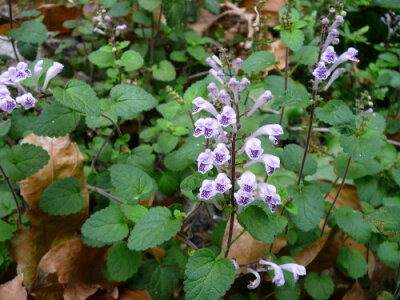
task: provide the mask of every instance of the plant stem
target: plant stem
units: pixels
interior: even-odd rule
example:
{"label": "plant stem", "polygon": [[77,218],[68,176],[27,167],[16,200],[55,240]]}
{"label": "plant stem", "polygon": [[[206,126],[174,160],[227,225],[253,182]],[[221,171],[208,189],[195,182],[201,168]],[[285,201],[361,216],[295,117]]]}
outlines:
{"label": "plant stem", "polygon": [[196,249],[200,249],[191,241],[190,240],[187,236],[180,232],[179,231],[178,235],[186,244],[192,248],[198,250]]}
{"label": "plant stem", "polygon": [[101,195],[119,204],[124,204],[124,202],[114,196],[113,196],[102,189],[94,186],[92,186],[88,184],[87,186],[88,190],[96,192]]}
{"label": "plant stem", "polygon": [[[112,50],[114,53],[115,59],[116,61],[120,59],[119,58],[118,50],[117,50],[115,38],[116,38],[115,33],[115,31],[111,22],[109,24],[110,35],[110,39],[112,46]],[[117,68],[119,76],[119,84],[123,83],[122,82],[122,71],[121,66],[117,64]]]}
{"label": "plant stem", "polygon": [[105,118],[111,122],[117,131],[117,132],[119,136],[120,137],[124,136],[123,135],[117,123],[109,116],[103,113],[101,113],[101,116]]}
{"label": "plant stem", "polygon": [[[13,28],[13,22],[12,5],[12,0],[8,0],[9,14],[9,18],[10,30],[14,29]],[[13,50],[15,57],[18,62],[20,61],[15,45],[15,40],[12,38],[10,39]]]}
{"label": "plant stem", "polygon": [[5,122],[0,123],[0,127],[4,126],[11,122],[11,119],[8,119],[4,121]]}
{"label": "plant stem", "polygon": [[91,164],[91,168],[92,172],[96,173],[95,164],[100,155],[103,150],[105,146],[111,138],[111,137],[114,133],[116,129],[114,128],[111,133],[110,133],[102,144],[98,151],[96,155],[93,159]]}
{"label": "plant stem", "polygon": [[22,223],[22,214],[21,210],[19,206],[18,199],[17,195],[3,167],[0,164],[0,171],[2,174],[4,178],[13,197],[16,207],[18,216],[17,221],[18,226],[19,228]]}
{"label": "plant stem", "polygon": [[351,163],[351,158],[349,158],[343,176],[340,187],[336,194],[334,199],[331,204],[326,214],[325,218],[321,231],[321,236],[323,235],[325,227],[326,227],[327,221],[334,206],[344,186],[346,177]]}
{"label": "plant stem", "polygon": [[[285,52],[285,61],[284,86],[284,92],[285,96],[288,88],[288,67],[289,69],[288,62],[289,49],[290,48],[286,47]],[[282,125],[283,118],[284,116],[285,108],[286,107],[282,106],[280,115],[279,124]]]}

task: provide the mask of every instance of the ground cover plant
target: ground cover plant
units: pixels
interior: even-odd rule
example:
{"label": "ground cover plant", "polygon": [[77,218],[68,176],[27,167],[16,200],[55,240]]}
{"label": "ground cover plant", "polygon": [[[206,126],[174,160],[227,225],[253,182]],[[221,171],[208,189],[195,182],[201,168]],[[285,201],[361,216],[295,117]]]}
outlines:
{"label": "ground cover plant", "polygon": [[29,3],[9,0],[1,5],[0,46],[0,299],[233,299],[397,299],[400,295],[400,126],[399,103],[400,72],[400,4],[394,0],[348,0],[344,1],[274,0],[219,1],[215,0],[78,0]]}

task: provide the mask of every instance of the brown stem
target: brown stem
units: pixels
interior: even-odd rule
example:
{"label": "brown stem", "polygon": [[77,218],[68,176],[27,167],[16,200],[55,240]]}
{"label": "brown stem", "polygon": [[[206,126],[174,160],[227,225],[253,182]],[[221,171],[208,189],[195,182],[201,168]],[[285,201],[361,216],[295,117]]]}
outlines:
{"label": "brown stem", "polygon": [[37,99],[41,99],[51,97],[54,95],[50,93],[51,94],[44,94],[36,97]]}
{"label": "brown stem", "polygon": [[[110,21],[109,26],[110,34],[110,39],[112,46],[113,49],[112,50],[114,53],[115,59],[116,61],[120,59],[119,58],[118,50],[117,50],[115,38],[116,38],[115,33],[115,31],[111,22]],[[117,64],[117,68],[119,76],[119,84],[123,83],[122,82],[122,71],[121,66]]]}
{"label": "brown stem", "polygon": [[199,249],[187,236],[180,232],[178,233],[178,237],[180,237],[186,244],[192,248],[197,250],[198,249]]}
{"label": "brown stem", "polygon": [[3,167],[0,164],[0,171],[2,174],[7,184],[9,189],[12,194],[16,207],[18,216],[17,221],[18,226],[19,228],[22,223],[22,214],[21,210],[19,206],[18,199],[17,195]]}
{"label": "brown stem", "polygon": [[334,206],[344,186],[346,177],[351,163],[351,158],[349,158],[343,176],[340,187],[336,194],[334,199],[331,204],[326,214],[325,218],[321,231],[321,236],[323,235],[325,227],[326,227],[327,221]]}
{"label": "brown stem", "polygon": [[119,204],[124,204],[124,202],[114,196],[113,196],[102,189],[94,186],[88,185],[87,186],[88,190],[96,192],[101,195]]}
{"label": "brown stem", "polygon": [[[9,15],[9,19],[10,29],[11,31],[13,28],[13,22],[12,5],[12,0],[8,0]],[[12,38],[10,39],[12,46],[15,57],[18,62],[20,61],[15,45],[15,40]]]}
{"label": "brown stem", "polygon": [[[284,93],[286,94],[288,87],[288,68],[289,70],[288,61],[288,57],[289,51],[288,47],[286,47],[285,52],[285,66],[284,83]],[[283,118],[285,110],[285,108],[286,107],[282,106],[280,115],[279,124],[282,125]]]}

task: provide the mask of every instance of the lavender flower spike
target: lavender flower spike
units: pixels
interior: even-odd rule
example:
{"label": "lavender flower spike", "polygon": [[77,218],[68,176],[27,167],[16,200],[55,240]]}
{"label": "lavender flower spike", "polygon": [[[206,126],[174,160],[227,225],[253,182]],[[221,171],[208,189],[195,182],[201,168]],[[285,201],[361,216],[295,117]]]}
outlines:
{"label": "lavender flower spike", "polygon": [[330,86],[342,73],[346,71],[346,69],[344,68],[337,68],[333,73],[328,82],[324,87],[324,90],[327,90]]}
{"label": "lavender flower spike", "polygon": [[17,105],[14,99],[9,96],[3,97],[5,98],[0,99],[0,109],[5,112],[10,113],[16,108],[17,108]]}
{"label": "lavender flower spike", "polygon": [[228,82],[228,86],[231,90],[234,96],[234,100],[237,104],[239,100],[240,82],[234,77],[232,77]]}
{"label": "lavender flower spike", "polygon": [[219,123],[222,127],[228,127],[229,125],[236,124],[236,114],[233,108],[229,106],[224,106],[224,107],[220,115],[217,116],[217,119]]}
{"label": "lavender flower spike", "polygon": [[339,32],[335,29],[331,29],[333,30],[330,30],[323,46],[323,51],[325,51],[328,46],[335,40],[339,37]]}
{"label": "lavender flower spike", "polygon": [[333,46],[328,46],[324,52],[322,54],[321,58],[324,62],[329,63],[334,63],[336,61],[337,57],[336,53]]}
{"label": "lavender flower spike", "polygon": [[248,112],[247,117],[249,117],[261,106],[271,100],[273,96],[272,93],[268,90],[266,90],[256,101],[253,106],[251,110]]}
{"label": "lavender flower spike", "polygon": [[209,102],[205,100],[205,99],[201,97],[196,97],[192,102],[195,106],[195,108],[192,113],[193,114],[195,114],[203,110],[208,112],[214,116],[215,117],[217,117],[218,113],[214,106]]}
{"label": "lavender flower spike", "polygon": [[27,110],[35,106],[35,104],[37,100],[33,97],[31,93],[27,93],[25,94],[21,95],[23,96],[16,97],[16,102],[24,107],[25,110]]}
{"label": "lavender flower spike", "polygon": [[224,173],[219,173],[216,178],[214,182],[215,184],[216,193],[218,193],[222,194],[226,192],[232,188],[231,182],[227,175]]}
{"label": "lavender flower spike", "polygon": [[264,150],[261,145],[261,141],[259,139],[252,137],[251,137],[246,140],[246,145],[245,143],[244,149],[246,152],[249,158],[253,160],[256,160],[263,154]]}
{"label": "lavender flower spike", "polygon": [[126,30],[127,29],[127,25],[125,24],[120,24],[122,25],[117,25],[115,29],[116,30],[116,34],[117,36],[121,34],[120,33]]}
{"label": "lavender flower spike", "polygon": [[213,181],[211,180],[204,180],[202,183],[202,185],[199,191],[198,198],[204,200],[209,200],[216,195],[215,185]]}
{"label": "lavender flower spike", "polygon": [[359,62],[359,59],[357,58],[358,52],[358,50],[354,48],[350,47],[346,52],[342,53],[328,71],[330,73],[338,66],[341,64],[350,60],[350,61]]}
{"label": "lavender flower spike", "polygon": [[231,98],[228,92],[224,89],[223,89],[219,91],[217,98],[226,106],[231,106]]}
{"label": "lavender flower spike", "polygon": [[43,69],[43,60],[39,60],[35,65],[34,68],[34,77],[36,85],[37,90],[39,86],[39,81],[41,73]]}
{"label": "lavender flower spike", "polygon": [[297,281],[299,278],[299,276],[303,276],[306,275],[306,270],[304,266],[297,264],[293,263],[290,263],[286,264],[280,265],[280,268],[291,272],[292,274],[293,272],[294,279]]}
{"label": "lavender flower spike", "polygon": [[326,80],[330,73],[325,65],[325,63],[321,61],[320,61],[315,69],[312,74],[319,80]]}
{"label": "lavender flower spike", "polygon": [[218,143],[216,147],[212,153],[213,159],[216,164],[221,165],[225,164],[229,160],[231,156],[230,157],[229,151],[224,143]]}
{"label": "lavender flower spike", "polygon": [[208,96],[209,96],[210,99],[214,101],[218,99],[219,90],[217,86],[214,82],[211,82],[207,87],[207,88],[209,92]]}
{"label": "lavender flower spike", "polygon": [[241,189],[239,189],[234,195],[236,201],[239,206],[245,206],[252,202],[254,199],[254,198],[251,193],[249,193]]}
{"label": "lavender flower spike", "polygon": [[279,143],[279,141],[278,136],[283,134],[284,133],[281,125],[277,124],[267,124],[269,125],[265,125],[256,130],[251,136],[251,137],[255,137],[261,135],[268,135],[271,142],[275,144],[275,145]]}
{"label": "lavender flower spike", "polygon": [[282,269],[276,264],[268,261],[262,260],[260,260],[259,263],[261,264],[271,266],[267,268],[269,269],[267,270],[273,270],[274,272],[274,276],[272,280],[272,282],[276,284],[278,286],[282,286],[285,284],[285,280]]}
{"label": "lavender flower spike", "polygon": [[245,171],[241,176],[238,181],[237,181],[241,189],[248,193],[251,193],[256,189],[257,185],[257,181],[256,177],[253,173],[249,171]]}
{"label": "lavender flower spike", "polygon": [[55,62],[54,62],[52,66],[48,68],[45,79],[43,87],[44,91],[47,87],[49,82],[62,71],[64,67],[61,63]]}
{"label": "lavender flower spike", "polygon": [[198,171],[203,174],[207,173],[207,172],[213,168],[213,161],[212,154],[211,150],[207,149],[206,148],[205,152],[200,153],[197,159]]}
{"label": "lavender flower spike", "polygon": [[[209,72],[209,74],[213,76],[216,79],[222,84],[224,84],[224,76],[225,78],[223,71],[220,70],[220,71],[217,71],[213,69],[210,69]],[[223,73],[221,74],[220,72],[221,72]]]}
{"label": "lavender flower spike", "polygon": [[276,156],[271,155],[267,154],[263,154],[259,159],[249,162],[244,165],[244,168],[246,168],[256,163],[263,163],[265,164],[265,168],[268,176],[272,175],[275,169],[280,167],[280,159]]}
{"label": "lavender flower spike", "polygon": [[247,268],[247,270],[253,274],[256,277],[254,281],[250,281],[250,282],[247,286],[247,288],[251,290],[255,289],[259,286],[261,282],[261,278],[258,272],[255,270],[251,268]]}

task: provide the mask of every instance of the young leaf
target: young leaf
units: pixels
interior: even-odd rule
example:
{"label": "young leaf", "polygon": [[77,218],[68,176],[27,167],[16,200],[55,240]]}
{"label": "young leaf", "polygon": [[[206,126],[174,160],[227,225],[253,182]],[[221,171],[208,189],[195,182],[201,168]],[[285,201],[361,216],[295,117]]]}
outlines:
{"label": "young leaf", "polygon": [[[286,169],[299,173],[300,171],[302,158],[304,153],[304,149],[296,144],[290,144],[285,146],[283,151],[282,158],[282,162]],[[314,174],[317,170],[317,164],[315,160],[309,155],[307,155],[304,168],[303,175],[310,175]]]}
{"label": "young leaf", "polygon": [[163,154],[166,154],[172,151],[176,146],[178,144],[179,138],[174,136],[167,132],[162,132],[159,136],[156,143],[153,146],[155,152]]}
{"label": "young leaf", "polygon": [[137,223],[140,219],[141,218],[148,213],[148,209],[145,206],[139,205],[122,204],[121,207],[121,209],[126,218],[135,223]]}
{"label": "young leaf", "polygon": [[167,61],[168,60],[164,60],[160,62],[160,63],[153,72],[153,75],[155,79],[162,81],[171,81],[175,79],[176,77],[176,72],[174,67],[171,62]]}
{"label": "young leaf", "polygon": [[119,282],[124,281],[131,277],[135,273],[137,272],[142,261],[142,253],[128,249],[126,241],[117,241],[108,251],[107,260],[104,271],[107,279]]}
{"label": "young leaf", "polygon": [[47,38],[48,33],[46,28],[41,22],[34,20],[30,20],[22,23],[20,27],[9,31],[10,37],[18,41],[21,41],[26,43],[39,44],[44,42]]}
{"label": "young leaf", "polygon": [[378,154],[380,150],[384,144],[382,135],[374,131],[368,131],[360,136],[350,135],[342,135],[340,139],[340,143],[342,147],[344,152],[350,156],[353,159],[360,162],[366,162],[372,157]]}
{"label": "young leaf", "polygon": [[235,269],[231,261],[226,258],[216,258],[214,252],[206,248],[198,250],[190,257],[185,270],[184,290],[186,294],[186,299],[191,300],[213,300],[218,299],[225,295],[225,294],[234,281],[235,275]]}
{"label": "young leaf", "polygon": [[248,57],[243,63],[241,67],[242,70],[247,73],[262,71],[274,64],[275,60],[275,56],[273,53],[265,51],[257,51]]}
{"label": "young leaf", "polygon": [[77,80],[70,80],[66,85],[64,89],[60,88],[55,89],[54,94],[55,99],[61,104],[88,115],[92,115],[96,116],[100,114],[100,103],[95,93],[91,87],[83,81]]}
{"label": "young leaf", "polygon": [[316,272],[312,272],[312,273],[307,274],[304,284],[305,290],[306,288],[307,293],[313,297],[313,299],[319,300],[323,300],[328,299],[332,294],[334,290],[334,284],[330,276],[324,275],[320,275]]}
{"label": "young leaf", "polygon": [[294,51],[296,51],[300,49],[303,45],[304,39],[304,34],[301,30],[297,29],[295,29],[290,31],[286,30],[282,30],[280,34],[281,39],[283,40],[287,47]]}
{"label": "young leaf", "polygon": [[398,243],[386,241],[379,245],[377,252],[379,258],[387,265],[392,268],[394,268],[399,265],[400,261],[400,252],[399,248]]}
{"label": "young leaf", "polygon": [[173,218],[169,209],[165,207],[157,207],[152,209],[137,222],[128,240],[128,247],[133,250],[141,251],[159,245],[168,240],[173,236],[175,236],[180,229],[182,224],[179,220]]}
{"label": "young leaf", "polygon": [[324,122],[334,126],[338,128],[339,132],[351,133],[355,129],[356,125],[355,121],[355,117],[348,105],[346,105],[343,101],[337,100],[330,101],[322,107],[318,107],[315,111],[317,118]]}
{"label": "young leaf", "polygon": [[339,254],[336,263],[341,270],[349,274],[352,278],[356,279],[361,277],[368,271],[368,266],[363,255],[359,251],[355,250],[351,250],[345,247],[343,247],[339,250]]}
{"label": "young leaf", "polygon": [[124,217],[119,206],[110,206],[106,208],[96,212],[89,217],[83,225],[81,230],[82,230],[83,235],[91,239],[96,240],[103,242],[115,242],[123,239],[129,234],[129,229]]}
{"label": "young leaf", "polygon": [[115,57],[114,53],[106,51],[99,49],[89,54],[88,58],[90,62],[96,65],[100,68],[104,68],[111,67],[114,63]]}
{"label": "young leaf", "polygon": [[40,199],[40,208],[47,213],[51,215],[67,215],[76,213],[80,211],[83,207],[84,203],[84,199],[81,193],[81,184],[80,180],[74,177],[66,177],[56,181],[46,188],[42,195]]}
{"label": "young leaf", "polygon": [[127,165],[117,164],[110,167],[111,182],[115,188],[115,192],[113,194],[118,197],[130,204],[137,204],[145,200],[156,192],[156,185],[154,180],[148,175],[143,171],[137,168]]}
{"label": "young leaf", "polygon": [[162,0],[138,0],[139,5],[145,9],[149,11],[153,11],[154,10],[161,4]]}
{"label": "young leaf", "polygon": [[49,155],[46,150],[40,147],[30,144],[21,144],[15,146],[11,148],[6,151],[0,153],[0,161],[2,166],[5,170],[9,178],[13,180],[19,181],[34,174],[45,166],[49,160]]}
{"label": "young leaf", "polygon": [[163,12],[166,19],[169,27],[176,27],[174,26],[180,25],[183,20],[182,16],[185,14],[185,5],[183,0],[165,0],[163,4]]}
{"label": "young leaf", "polygon": [[56,103],[47,104],[49,103],[41,103],[43,109],[33,126],[33,132],[38,135],[42,136],[57,137],[64,136],[73,131],[77,126],[80,120],[80,116],[76,112],[70,108],[59,105]]}
{"label": "young leaf", "polygon": [[13,236],[13,232],[16,230],[15,226],[13,226],[7,223],[2,220],[0,220],[0,242],[3,242],[9,240]]}
{"label": "young leaf", "polygon": [[125,67],[126,72],[131,72],[136,70],[143,66],[144,61],[141,55],[137,52],[133,50],[126,50],[122,55],[120,59],[116,61],[116,64],[120,65]]}

